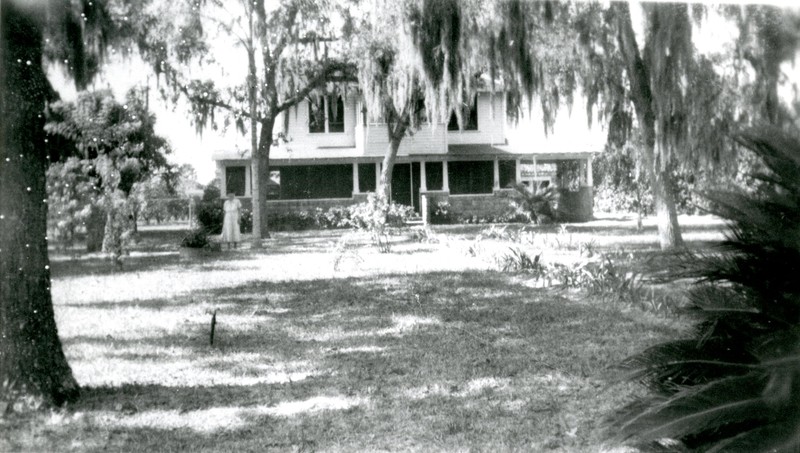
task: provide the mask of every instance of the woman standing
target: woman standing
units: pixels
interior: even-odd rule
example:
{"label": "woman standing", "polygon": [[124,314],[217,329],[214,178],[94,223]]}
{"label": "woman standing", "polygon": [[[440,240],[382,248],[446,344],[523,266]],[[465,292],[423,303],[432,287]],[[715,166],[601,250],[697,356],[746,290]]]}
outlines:
{"label": "woman standing", "polygon": [[228,198],[224,203],[223,207],[224,211],[224,218],[222,234],[222,240],[228,244],[228,249],[230,249],[233,243],[233,248],[237,248],[238,242],[241,242],[240,222],[241,206],[241,202],[235,198],[235,193],[229,193]]}

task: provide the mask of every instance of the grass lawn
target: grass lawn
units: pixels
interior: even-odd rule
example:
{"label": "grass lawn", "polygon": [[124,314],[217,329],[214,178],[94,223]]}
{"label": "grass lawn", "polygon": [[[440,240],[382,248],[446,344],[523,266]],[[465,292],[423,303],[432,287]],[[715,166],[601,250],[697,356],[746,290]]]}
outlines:
{"label": "grass lawn", "polygon": [[[52,253],[53,293],[57,321],[67,357],[84,392],[79,402],[62,410],[0,418],[0,451],[346,451],[608,451],[616,446],[603,444],[599,427],[602,417],[641,390],[632,385],[608,380],[608,367],[645,346],[680,334],[686,320],[593,299],[575,291],[537,288],[529,274],[497,273],[487,259],[464,252],[468,243],[484,226],[438,228],[438,241],[414,242],[406,231],[396,234],[392,254],[380,254],[356,234],[339,231],[277,233],[265,248],[232,251],[188,261],[179,258],[176,246],[181,232],[145,230],[140,243],[119,271],[100,257]],[[654,248],[654,231],[633,232],[633,220],[610,220],[571,228],[576,241],[594,240],[597,249]],[[688,226],[688,238],[699,243],[719,239],[719,223]],[[336,269],[334,243],[344,235],[351,239]],[[211,313],[218,309],[214,346],[209,345]]]}

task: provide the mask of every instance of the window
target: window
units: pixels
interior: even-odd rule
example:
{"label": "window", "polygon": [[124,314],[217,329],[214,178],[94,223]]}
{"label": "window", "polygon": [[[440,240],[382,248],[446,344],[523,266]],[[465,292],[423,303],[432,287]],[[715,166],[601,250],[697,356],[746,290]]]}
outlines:
{"label": "window", "polygon": [[451,194],[478,194],[493,193],[493,161],[466,161],[464,162],[450,162],[448,165],[448,172]]}
{"label": "window", "polygon": [[[467,106],[466,104],[462,105],[462,114],[464,122],[464,130],[471,131],[477,131],[478,127],[477,94],[473,99],[471,106]],[[459,131],[458,119],[454,111],[452,112],[447,127],[448,131]]]}
{"label": "window", "polygon": [[426,186],[428,190],[443,190],[443,164],[440,162],[426,162]]}
{"label": "window", "polygon": [[499,161],[499,182],[501,188],[513,188],[516,183],[516,161],[511,160],[509,161]]}
{"label": "window", "polygon": [[280,168],[280,199],[313,199],[336,198],[352,198],[353,178],[352,165],[309,165],[307,166],[286,166]]}
{"label": "window", "polygon": [[328,109],[328,132],[344,132],[344,104],[341,96],[337,96],[334,103],[329,96],[327,101]]}
{"label": "window", "polygon": [[276,167],[270,171],[270,177],[267,183],[267,194],[266,196],[268,200],[275,200],[280,199],[280,180],[281,182],[280,173],[280,167]]}
{"label": "window", "polygon": [[309,104],[309,133],[325,133],[325,127],[324,102],[324,97],[317,97],[316,99],[312,98],[308,98]]}
{"label": "window", "polygon": [[367,192],[376,192],[376,172],[374,163],[369,163],[367,164],[358,164],[359,188],[362,193]]}
{"label": "window", "polygon": [[226,166],[225,181],[225,189],[227,193],[233,193],[237,196],[245,196],[246,178],[246,166]]}
{"label": "window", "polygon": [[327,132],[331,133],[340,132],[344,132],[345,124],[344,103],[341,96],[336,96],[335,102],[333,96],[328,95],[326,96],[317,96],[316,98],[308,97],[309,113],[309,133],[323,133]]}

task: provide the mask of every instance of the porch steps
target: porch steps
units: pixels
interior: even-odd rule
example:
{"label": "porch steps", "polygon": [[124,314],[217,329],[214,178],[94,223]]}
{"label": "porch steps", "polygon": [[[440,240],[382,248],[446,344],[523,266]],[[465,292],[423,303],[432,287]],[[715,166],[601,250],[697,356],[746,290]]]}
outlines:
{"label": "porch steps", "polygon": [[409,226],[422,226],[423,224],[423,220],[421,216],[417,216],[415,217],[410,217],[406,220],[405,224]]}

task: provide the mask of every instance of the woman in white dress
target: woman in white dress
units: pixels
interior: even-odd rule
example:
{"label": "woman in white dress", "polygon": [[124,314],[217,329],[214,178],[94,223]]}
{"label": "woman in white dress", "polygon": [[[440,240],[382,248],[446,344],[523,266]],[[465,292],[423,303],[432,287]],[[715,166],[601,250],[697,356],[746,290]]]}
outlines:
{"label": "woman in white dress", "polygon": [[237,248],[238,242],[241,242],[240,222],[241,202],[235,198],[235,193],[229,193],[228,198],[224,203],[223,207],[224,211],[224,217],[222,233],[222,240],[228,244],[228,248],[230,249],[233,243],[233,248]]}

